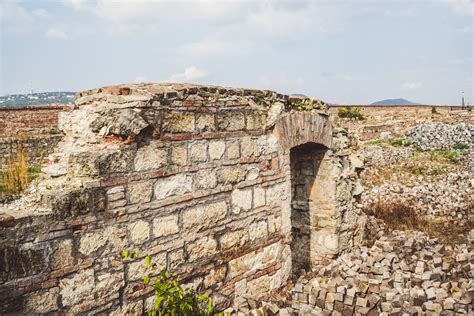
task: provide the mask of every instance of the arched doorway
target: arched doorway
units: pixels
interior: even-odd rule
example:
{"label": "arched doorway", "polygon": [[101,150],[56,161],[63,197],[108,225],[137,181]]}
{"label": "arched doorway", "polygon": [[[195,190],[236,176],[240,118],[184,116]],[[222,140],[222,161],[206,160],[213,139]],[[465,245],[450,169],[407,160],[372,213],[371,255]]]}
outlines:
{"label": "arched doorway", "polygon": [[[324,160],[327,149],[325,146],[314,143],[308,143],[291,148],[290,152],[291,174],[292,195],[291,199],[292,251],[293,273],[298,276],[302,269],[307,271],[311,270],[319,255],[325,255],[319,253],[318,246],[320,231],[320,223],[322,216],[319,206],[326,207],[323,205],[327,201],[334,199],[334,195],[327,190],[331,184],[326,171],[328,162]],[[320,188],[317,186],[326,186]]]}

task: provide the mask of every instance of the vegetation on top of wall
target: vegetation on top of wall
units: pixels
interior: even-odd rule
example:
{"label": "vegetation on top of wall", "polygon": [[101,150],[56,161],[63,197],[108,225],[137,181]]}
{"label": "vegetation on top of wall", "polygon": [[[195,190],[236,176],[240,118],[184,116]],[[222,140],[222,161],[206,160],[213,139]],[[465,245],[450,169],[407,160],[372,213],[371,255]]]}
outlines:
{"label": "vegetation on top of wall", "polygon": [[293,110],[300,111],[311,111],[315,109],[319,109],[323,110],[327,108],[323,102],[319,100],[314,99],[310,98],[312,99],[302,99],[297,101],[291,102],[288,104],[285,110],[289,111]]}
{"label": "vegetation on top of wall", "polygon": [[404,138],[392,138],[388,140],[389,145],[393,146],[394,147],[406,147],[411,145],[411,142],[408,140]]}
{"label": "vegetation on top of wall", "polygon": [[365,120],[365,118],[363,114],[362,113],[362,109],[359,107],[351,107],[347,106],[338,110],[338,115],[340,118],[344,118],[356,120]]}

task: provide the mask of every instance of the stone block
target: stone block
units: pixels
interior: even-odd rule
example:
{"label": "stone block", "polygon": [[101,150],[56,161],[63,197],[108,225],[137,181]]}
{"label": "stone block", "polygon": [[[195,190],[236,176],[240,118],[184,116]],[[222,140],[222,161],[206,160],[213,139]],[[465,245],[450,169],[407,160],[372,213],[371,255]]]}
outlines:
{"label": "stone block", "polygon": [[208,145],[207,142],[205,142],[199,141],[201,142],[194,142],[190,144],[190,161],[194,163],[199,162],[206,162],[207,160],[207,149]]}
{"label": "stone block", "polygon": [[213,237],[207,236],[209,237],[204,237],[197,240],[188,244],[186,248],[187,249],[188,257],[189,262],[193,262],[203,257],[207,257],[217,252],[217,243]]}
{"label": "stone block", "polygon": [[223,185],[230,184],[235,184],[244,180],[245,180],[246,172],[242,167],[238,166],[230,166],[228,167],[223,167],[217,171],[217,175],[218,183]]}
{"label": "stone block", "polygon": [[226,153],[227,159],[236,159],[240,158],[240,142],[237,140],[233,140],[235,141],[227,141],[226,144]]}
{"label": "stone block", "polygon": [[128,190],[129,202],[133,204],[138,203],[145,203],[150,202],[152,196],[153,186],[153,181],[144,181],[142,182],[134,182],[129,184],[128,186]]}
{"label": "stone block", "polygon": [[164,133],[182,133],[191,132],[195,131],[195,120],[194,113],[190,112],[166,112],[163,116],[163,124],[162,129]]}
{"label": "stone block", "polygon": [[246,231],[247,230],[237,230],[239,231],[235,231],[227,232],[220,237],[222,238],[219,239],[222,250],[225,250],[230,249],[237,246],[241,246],[245,244],[248,240],[248,235]]}
{"label": "stone block", "polygon": [[183,144],[179,145],[173,145],[171,148],[171,163],[175,165],[181,166],[185,166],[187,165],[188,155],[187,144]]}
{"label": "stone block", "polygon": [[72,255],[72,240],[66,239],[67,240],[62,240],[58,242],[56,246],[54,251],[51,256],[51,267],[53,270],[60,269],[64,267],[72,265],[74,262],[74,258]]}
{"label": "stone block", "polygon": [[242,211],[247,211],[251,209],[252,207],[252,191],[251,187],[246,189],[234,189],[231,194],[232,206],[232,212],[236,214],[238,214]]}
{"label": "stone block", "polygon": [[266,205],[265,190],[264,188],[260,187],[254,187],[253,196],[253,198],[254,208],[261,207]]}
{"label": "stone block", "polygon": [[85,301],[94,301],[94,286],[95,288],[94,269],[87,269],[85,270],[81,270],[73,275],[74,276],[68,278],[64,278],[60,280],[60,289],[61,301],[63,306],[72,306]]}
{"label": "stone block", "polygon": [[50,289],[34,292],[30,294],[25,295],[24,300],[24,307],[23,311],[29,314],[43,314],[52,312],[58,310],[58,303],[59,287],[55,287]]}
{"label": "stone block", "polygon": [[195,191],[202,190],[214,189],[217,185],[217,178],[215,173],[214,170],[208,169],[200,169],[194,176],[194,180],[193,180]]}
{"label": "stone block", "polygon": [[160,178],[156,181],[154,189],[154,193],[155,199],[159,200],[166,198],[170,196],[178,195],[182,195],[188,193],[192,191],[192,176],[185,174],[177,174],[169,177]]}
{"label": "stone block", "polygon": [[179,218],[175,215],[171,215],[169,216],[159,217],[154,219],[153,222],[153,233],[155,237],[158,237],[165,236],[179,232],[178,219]]}
{"label": "stone block", "polygon": [[250,225],[249,230],[249,237],[251,241],[259,239],[267,236],[268,232],[268,226],[267,221],[263,220],[264,221],[255,222]]}
{"label": "stone block", "polygon": [[246,129],[249,130],[256,130],[263,129],[265,125],[266,121],[266,117],[265,113],[261,112],[251,112],[246,115]]}
{"label": "stone block", "polygon": [[242,157],[250,157],[256,155],[257,153],[258,146],[257,145],[257,140],[252,138],[248,136],[244,137],[242,137],[240,143],[241,153]]}
{"label": "stone block", "polygon": [[224,201],[218,201],[220,202],[208,203],[203,205],[199,205],[191,208],[187,210],[183,213],[183,224],[184,228],[205,227],[211,227],[215,226],[218,221],[224,219],[227,213],[227,203]]}
{"label": "stone block", "polygon": [[151,141],[150,143],[143,146],[138,149],[134,161],[135,171],[143,171],[157,169],[161,168],[166,166],[168,162],[168,148],[160,148],[159,142],[155,141]]}
{"label": "stone block", "polygon": [[146,222],[142,220],[138,220],[138,221],[131,223],[128,228],[129,229],[130,237],[133,243],[138,244],[140,244],[146,241],[150,238],[150,225]]}
{"label": "stone block", "polygon": [[197,131],[202,132],[215,131],[216,129],[215,122],[215,118],[213,114],[205,113],[197,113],[196,116],[196,127]]}
{"label": "stone block", "polygon": [[210,160],[221,160],[225,152],[226,146],[225,141],[221,141],[217,140],[219,141],[211,141],[209,144],[209,156]]}
{"label": "stone block", "polygon": [[218,129],[221,131],[233,131],[244,130],[246,126],[245,121],[245,117],[243,113],[242,112],[234,111],[228,111],[220,113],[219,113],[217,117],[218,125]]}

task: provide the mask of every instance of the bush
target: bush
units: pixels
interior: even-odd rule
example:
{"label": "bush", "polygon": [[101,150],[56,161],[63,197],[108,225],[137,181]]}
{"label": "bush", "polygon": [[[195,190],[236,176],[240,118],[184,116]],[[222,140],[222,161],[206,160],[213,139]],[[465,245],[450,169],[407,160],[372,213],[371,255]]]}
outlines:
{"label": "bush", "polygon": [[344,118],[352,119],[357,120],[364,120],[365,118],[363,114],[361,112],[361,108],[359,107],[352,107],[346,106],[346,107],[339,109],[338,114],[339,117]]}
{"label": "bush", "polygon": [[469,145],[461,143],[459,143],[455,145],[454,144],[453,149],[458,150],[463,150],[469,148]]}
{"label": "bush", "polygon": [[383,144],[382,140],[374,140],[367,142],[367,145],[380,146]]}
{"label": "bush", "polygon": [[411,144],[411,142],[404,138],[392,138],[388,140],[389,144],[394,147],[399,147],[404,146],[404,147],[412,145]]}
{"label": "bush", "polygon": [[435,109],[437,108],[433,107],[431,109],[431,113],[434,114],[439,114],[439,112]]}

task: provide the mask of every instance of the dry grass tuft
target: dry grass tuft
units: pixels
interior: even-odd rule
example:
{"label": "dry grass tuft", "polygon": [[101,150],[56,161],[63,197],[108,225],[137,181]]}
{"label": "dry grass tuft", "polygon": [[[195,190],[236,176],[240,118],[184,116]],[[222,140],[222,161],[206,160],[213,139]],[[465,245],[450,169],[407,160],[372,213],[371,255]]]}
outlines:
{"label": "dry grass tuft", "polygon": [[391,231],[396,230],[414,230],[423,232],[433,238],[438,238],[439,241],[447,245],[453,245],[465,242],[468,234],[474,222],[469,217],[467,225],[459,225],[446,220],[443,217],[433,218],[417,214],[414,208],[400,201],[384,202],[379,201],[366,210],[366,214],[373,216],[377,219],[381,220],[385,223],[386,229]]}
{"label": "dry grass tuft", "polygon": [[4,190],[8,193],[18,193],[23,191],[27,188],[29,184],[28,165],[28,159],[26,151],[23,149],[19,149],[16,154],[12,156],[8,162],[8,167],[7,171],[3,177],[3,184]]}

